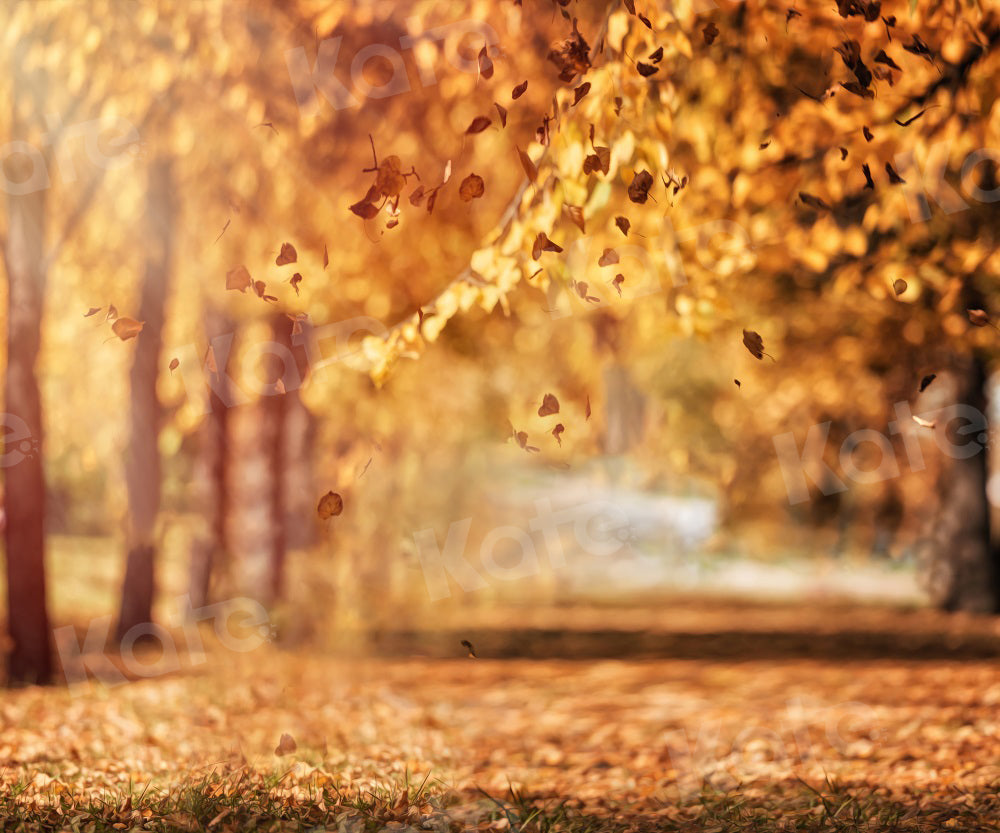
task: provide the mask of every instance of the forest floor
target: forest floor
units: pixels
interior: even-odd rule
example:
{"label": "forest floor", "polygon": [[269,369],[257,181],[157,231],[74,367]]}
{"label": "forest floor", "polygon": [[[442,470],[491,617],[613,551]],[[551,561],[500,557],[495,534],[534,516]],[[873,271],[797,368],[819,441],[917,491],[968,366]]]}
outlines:
{"label": "forest floor", "polygon": [[[924,611],[730,605],[675,605],[652,612],[610,610],[493,612],[464,631],[385,633],[372,640],[376,656],[337,659],[266,644],[250,653],[233,653],[216,644],[201,654],[182,653],[172,673],[114,686],[93,681],[66,688],[12,690],[0,698],[0,830],[335,830],[345,833],[380,830],[617,831],[633,830],[1000,831],[1000,641],[997,620],[948,617]],[[469,658],[458,637],[469,638],[478,656]]]}

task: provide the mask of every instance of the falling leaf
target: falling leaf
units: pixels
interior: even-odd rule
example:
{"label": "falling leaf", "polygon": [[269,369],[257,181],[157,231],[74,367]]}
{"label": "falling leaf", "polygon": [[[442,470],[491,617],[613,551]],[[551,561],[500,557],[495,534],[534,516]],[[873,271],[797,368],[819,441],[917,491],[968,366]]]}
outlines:
{"label": "falling leaf", "polygon": [[630,222],[625,216],[616,216],[615,220],[615,224],[622,234],[627,237],[630,229]]}
{"label": "falling leaf", "polygon": [[[379,208],[367,197],[348,207],[350,211],[363,219],[372,219],[378,214]],[[368,194],[371,195],[374,189],[371,189]]]}
{"label": "falling leaf", "polygon": [[128,317],[123,317],[116,319],[112,325],[113,332],[123,341],[126,341],[136,337],[143,329],[144,323]]}
{"label": "falling leaf", "polygon": [[557,398],[551,393],[545,393],[542,403],[538,410],[538,417],[544,417],[550,415],[559,413],[559,403]]}
{"label": "falling leaf", "polygon": [[329,263],[328,251],[326,245],[324,245],[323,262],[323,269],[326,269]]}
{"label": "falling leaf", "polygon": [[922,117],[927,111],[927,108],[925,108],[907,120],[905,121],[894,120],[897,125],[904,127],[908,126]]}
{"label": "falling leaf", "polygon": [[481,115],[474,118],[465,132],[467,136],[477,134],[487,129],[492,123],[490,118],[486,116]]}
{"label": "falling leaf", "polygon": [[517,146],[515,146],[520,162],[525,173],[529,180],[530,181],[534,182],[537,177],[537,171],[536,167],[527,153],[522,150]]}
{"label": "falling leaf", "polygon": [[774,361],[772,356],[764,351],[764,347],[762,337],[754,331],[743,330],[743,343],[750,353],[760,361],[766,355]]}
{"label": "falling leaf", "polygon": [[245,293],[246,289],[253,286],[253,281],[248,271],[245,266],[241,265],[228,271],[226,277],[226,290],[237,290]]}
{"label": "falling leaf", "polygon": [[561,445],[561,435],[565,432],[565,427],[562,423],[558,423],[552,430],[551,434],[556,440],[560,447]]}
{"label": "falling leaf", "polygon": [[468,202],[474,199],[482,197],[485,189],[483,178],[471,172],[462,182],[459,189],[459,195],[462,200]]}
{"label": "falling leaf", "polygon": [[113,305],[109,305],[105,320],[106,321],[114,321],[118,316],[118,312],[116,307],[112,304]]}
{"label": "falling leaf", "polygon": [[661,46],[648,56],[648,60],[656,64],[658,64],[662,61],[664,53],[663,47]]}
{"label": "falling leaf", "polygon": [[609,172],[610,164],[610,148],[602,146],[593,147],[594,153],[590,154],[585,158],[583,168],[583,173],[588,174],[598,170],[606,174]]}
{"label": "falling leaf", "polygon": [[87,313],[85,313],[83,317],[87,318],[92,316],[96,314],[102,310],[102,307],[95,308],[90,308]]}
{"label": "falling leaf", "polygon": [[933,373],[923,377],[920,382],[919,391],[920,393],[924,392],[929,385],[933,382],[937,375]]}
{"label": "falling leaf", "polygon": [[830,210],[830,207],[820,198],[804,192],[799,191],[799,198],[807,205],[814,208],[826,210]]}
{"label": "falling leaf", "polygon": [[736,379],[734,379],[734,384],[739,388],[741,388],[741,384],[740,380]]}
{"label": "falling leaf", "polygon": [[715,41],[719,34],[719,30],[717,26],[714,22],[710,21],[703,27],[702,32],[706,45],[710,45]]}
{"label": "falling leaf", "polygon": [[275,262],[277,266],[281,266],[291,263],[295,263],[297,260],[297,253],[293,245],[287,242],[282,244],[279,255],[277,257]]}
{"label": "falling leaf", "polygon": [[508,111],[502,106],[498,103],[495,102],[494,105],[498,112],[500,120],[502,127],[506,127]]}
{"label": "falling leaf", "polygon": [[622,291],[621,287],[625,280],[624,275],[619,273],[615,277],[612,281],[612,285],[616,290],[620,298],[622,295]]}
{"label": "falling leaf", "polygon": [[173,358],[170,362],[168,366],[169,371],[172,372],[179,366],[179,359]]}
{"label": "falling leaf", "polygon": [[875,63],[881,63],[894,69],[901,71],[901,67],[883,50],[880,50],[873,59]]}
{"label": "falling leaf", "polygon": [[906,291],[908,285],[905,280],[901,279],[896,279],[893,283],[893,289],[896,295],[898,296],[902,294]]}
{"label": "falling leaf", "polygon": [[480,74],[483,78],[488,79],[492,78],[494,71],[494,66],[492,61],[488,54],[487,46],[484,44],[478,55],[478,59]]}
{"label": "falling leaf", "polygon": [[639,73],[642,77],[647,78],[655,74],[659,71],[659,67],[654,65],[642,62],[638,62],[636,66]]}
{"label": "falling leaf", "polygon": [[462,646],[467,649],[469,658],[477,658],[474,648],[472,644],[469,640],[462,640],[461,643]]}
{"label": "falling leaf", "polygon": [[550,240],[544,232],[539,232],[536,237],[532,247],[532,258],[536,261],[540,259],[540,253],[547,251],[557,253],[564,251],[561,247]]}
{"label": "falling leaf", "polygon": [[904,50],[922,57],[930,63],[934,63],[934,57],[932,52],[925,42],[917,35],[913,34],[911,37],[911,43],[902,45]]}
{"label": "falling leaf", "polygon": [[299,284],[302,282],[303,278],[300,273],[296,272],[289,281],[297,296],[299,295]]}
{"label": "falling leaf", "polygon": [[990,324],[990,320],[988,315],[983,309],[967,309],[967,313],[970,323],[978,327],[984,327]]}
{"label": "falling leaf", "polygon": [[574,90],[574,100],[572,106],[576,106],[582,98],[584,98],[589,92],[592,86],[590,82],[585,82]]}
{"label": "falling leaf", "polygon": [[511,98],[515,100],[522,96],[525,92],[528,86],[528,80],[526,80],[514,87],[511,94]]}
{"label": "falling leaf", "polygon": [[636,173],[632,181],[627,190],[629,198],[632,202],[639,204],[643,204],[647,201],[649,189],[652,187],[654,181],[652,175],[647,171],[641,171]]}
{"label": "falling leaf", "polygon": [[528,436],[526,432],[521,431],[515,433],[514,437],[519,447],[528,452],[540,452],[539,448],[527,444]]}
{"label": "falling leaf", "polygon": [[581,232],[585,232],[585,220],[582,207],[574,205],[566,204],[564,208],[572,221],[580,228]]}
{"label": "falling leaf", "polygon": [[605,248],[598,261],[598,264],[601,268],[619,263],[619,257],[616,251],[612,248]]}
{"label": "falling leaf", "polygon": [[839,147],[839,149],[841,153],[841,161],[845,160],[848,156],[848,152],[847,148],[843,147]]}
{"label": "falling leaf", "polygon": [[866,179],[866,183],[865,188],[874,190],[875,184],[871,174],[870,168],[867,163],[862,165],[862,171]]}
{"label": "falling leaf", "polygon": [[227,219],[226,223],[218,235],[213,242],[217,242],[223,235],[230,225],[231,223],[231,219]]}
{"label": "falling leaf", "polygon": [[891,184],[901,184],[906,182],[892,167],[890,163],[886,162],[885,165],[885,169]]}
{"label": "falling leaf", "polygon": [[571,37],[553,44],[547,56],[548,60],[555,64],[560,71],[559,79],[567,83],[572,81],[576,75],[586,72],[591,66],[589,55],[591,49],[577,29],[574,21],[574,30]]}
{"label": "falling leaf", "polygon": [[328,491],[320,500],[317,507],[317,514],[321,520],[327,520],[332,517],[340,515],[343,510],[343,501],[340,495],[332,491]]}
{"label": "falling leaf", "polygon": [[284,756],[292,753],[296,751],[297,747],[296,743],[290,734],[283,733],[280,738],[278,745],[273,753],[278,756]]}
{"label": "falling leaf", "polygon": [[369,201],[381,197],[397,198],[406,183],[407,175],[403,174],[401,162],[398,156],[392,155],[387,157],[377,168],[376,180],[373,189],[375,193],[369,192]]}
{"label": "falling leaf", "polygon": [[591,404],[589,394],[586,398],[585,411],[585,421],[589,421],[590,417],[592,413],[591,408]]}

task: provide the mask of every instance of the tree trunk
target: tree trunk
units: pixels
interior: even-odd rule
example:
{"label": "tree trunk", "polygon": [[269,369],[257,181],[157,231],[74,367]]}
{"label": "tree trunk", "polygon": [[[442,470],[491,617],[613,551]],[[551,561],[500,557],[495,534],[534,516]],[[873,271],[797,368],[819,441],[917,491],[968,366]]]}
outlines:
{"label": "tree trunk", "polygon": [[119,641],[132,629],[151,622],[155,583],[155,526],[161,497],[161,464],[157,442],[163,414],[156,390],[172,254],[173,186],[170,162],[161,158],[151,165],[147,194],[145,246],[147,258],[138,318],[145,323],[135,342],[135,352],[130,376],[131,394],[130,440],[125,462],[125,471],[128,500],[127,559],[116,637]]}
{"label": "tree trunk", "polygon": [[[27,193],[13,193],[20,188],[8,187],[8,240],[4,255],[8,280],[8,327],[4,425],[5,452],[2,457],[5,479],[6,524],[4,529],[7,569],[8,632],[13,645],[7,663],[9,684],[50,682],[52,668],[49,621],[47,612],[44,555],[45,484],[42,460],[42,411],[35,367],[41,336],[41,325],[46,276],[43,263],[46,191],[39,183],[37,187],[28,184],[40,173],[34,166],[43,164],[41,156],[26,157],[20,171],[13,172],[11,181],[24,182]],[[19,157],[15,155],[7,161],[13,167]]]}
{"label": "tree trunk", "polygon": [[[925,546],[923,567],[925,582],[934,603],[945,610],[975,613],[993,613],[1000,610],[1000,563],[997,550],[991,541],[987,492],[987,453],[980,442],[986,435],[985,419],[980,430],[967,431],[970,423],[957,420],[948,429],[948,441],[969,451],[979,447],[979,451],[963,456],[955,455],[942,473],[938,486],[940,505],[929,540]],[[985,371],[982,361],[976,358],[967,361],[960,371],[956,403],[976,409],[986,415]]]}
{"label": "tree trunk", "polygon": [[[199,489],[199,501],[207,526],[206,534],[195,542],[191,555],[190,584],[189,589],[192,607],[197,609],[211,602],[213,575],[222,563],[227,563],[229,550],[227,521],[230,503],[228,472],[231,427],[228,408],[225,403],[228,397],[225,387],[229,379],[225,366],[219,369],[218,392],[212,387],[209,393],[209,411],[199,429],[199,457],[197,478]],[[233,326],[231,319],[212,308],[205,314],[209,341],[216,335],[231,331]]]}

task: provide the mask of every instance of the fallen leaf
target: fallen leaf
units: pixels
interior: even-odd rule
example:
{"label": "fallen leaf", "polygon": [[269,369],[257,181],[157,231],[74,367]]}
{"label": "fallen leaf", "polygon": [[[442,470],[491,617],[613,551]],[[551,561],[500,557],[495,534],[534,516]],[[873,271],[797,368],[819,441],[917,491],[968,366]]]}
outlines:
{"label": "fallen leaf", "polygon": [[572,106],[576,106],[582,98],[588,94],[592,86],[590,82],[586,82],[574,89],[574,100]]}
{"label": "fallen leaf", "polygon": [[480,115],[474,118],[465,132],[468,135],[475,135],[487,129],[492,123],[489,117]]}
{"label": "fallen leaf", "polygon": [[580,206],[565,204],[564,208],[572,221],[580,228],[581,232],[585,232],[585,221],[583,213],[583,208]]}
{"label": "fallen leaf", "polygon": [[290,734],[283,733],[280,738],[278,745],[273,753],[278,756],[284,756],[292,753],[296,751],[297,747],[296,743]]}
{"label": "fallen leaf", "polygon": [[299,284],[302,282],[303,278],[300,273],[296,272],[289,281],[297,296],[299,295]]}
{"label": "fallen leaf", "polygon": [[772,356],[764,351],[763,341],[761,336],[757,333],[753,331],[743,330],[743,343],[751,354],[760,361],[766,355],[773,360]]}
{"label": "fallen leaf", "polygon": [[472,644],[469,640],[462,640],[461,643],[462,646],[467,649],[469,658],[477,658],[474,648]]}
{"label": "fallen leaf", "polygon": [[506,127],[508,111],[502,106],[498,103],[495,102],[494,105],[498,112],[500,120],[502,127]]}
{"label": "fallen leaf", "polygon": [[143,329],[144,323],[128,317],[121,317],[114,321],[112,325],[112,330],[122,341],[126,341],[136,337]]}
{"label": "fallen leaf", "polygon": [[622,297],[622,292],[621,287],[625,280],[624,275],[619,273],[615,277],[612,281],[612,285],[618,293],[619,297]]}
{"label": "fallen leaf", "polygon": [[521,164],[524,171],[529,180],[530,181],[534,182],[537,177],[537,169],[528,154],[515,145],[516,150]]}
{"label": "fallen leaf", "polygon": [[598,261],[598,264],[601,268],[619,263],[619,257],[616,251],[612,248],[605,248],[601,256]]}
{"label": "fallen leaf", "polygon": [[703,27],[702,32],[706,45],[710,45],[715,41],[719,34],[719,30],[717,26],[714,22],[710,21]]}
{"label": "fallen leaf", "polygon": [[652,175],[647,171],[641,171],[636,173],[632,181],[627,190],[629,198],[632,202],[639,204],[643,204],[647,201],[649,189],[652,187],[654,181]]}
{"label": "fallen leaf", "polygon": [[468,202],[474,199],[482,197],[485,189],[483,178],[471,172],[462,182],[459,189],[459,195],[462,200]]}
{"label": "fallen leaf", "polygon": [[905,280],[901,279],[896,279],[893,283],[893,289],[896,295],[898,296],[902,294],[906,291],[908,285]]}
{"label": "fallen leaf", "polygon": [[480,74],[483,78],[488,79],[492,78],[494,71],[494,66],[492,61],[488,54],[487,46],[485,44],[478,54],[478,58]]}
{"label": "fallen leaf", "polygon": [[83,317],[87,318],[92,316],[96,314],[102,310],[102,306],[97,308],[90,308],[87,313],[85,313]]}
{"label": "fallen leaf", "polygon": [[557,253],[561,253],[563,249],[548,238],[544,232],[539,232],[536,237],[532,247],[532,258],[539,261],[541,253],[547,251]]}
{"label": "fallen leaf", "polygon": [[924,392],[929,385],[933,382],[937,375],[932,373],[923,377],[921,380],[919,388],[920,393]]}
{"label": "fallen leaf", "polygon": [[625,216],[617,216],[615,219],[615,224],[622,234],[627,237],[630,229],[630,222]]}
{"label": "fallen leaf", "polygon": [[514,87],[511,94],[511,98],[515,100],[522,96],[526,90],[528,86],[528,80],[526,80]]}
{"label": "fallen leaf", "polygon": [[565,432],[565,427],[562,423],[558,423],[553,429],[551,433],[556,440],[561,447],[561,434]]}

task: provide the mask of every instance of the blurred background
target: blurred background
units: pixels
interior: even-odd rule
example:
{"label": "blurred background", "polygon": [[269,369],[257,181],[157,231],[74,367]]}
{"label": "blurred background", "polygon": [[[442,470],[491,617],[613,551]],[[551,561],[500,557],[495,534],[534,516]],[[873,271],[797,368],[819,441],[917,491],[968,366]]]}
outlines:
{"label": "blurred background", "polygon": [[[426,631],[565,624],[575,609],[605,625],[641,608],[661,612],[699,600],[849,604],[993,612],[1000,597],[989,520],[987,393],[997,269],[993,200],[996,164],[988,154],[965,171],[962,161],[997,139],[996,55],[969,52],[998,34],[990,15],[918,7],[890,51],[898,63],[878,99],[823,92],[850,77],[836,44],[884,25],[831,11],[805,16],[735,3],[717,11],[725,36],[713,44],[689,3],[653,9],[655,32],[622,7],[592,2],[204,3],[24,3],[4,11],[2,94],[6,352],[4,494],[11,679],[44,680],[55,662],[46,634],[111,615],[118,638],[151,620],[173,626],[180,596],[199,606],[246,596],[268,609],[277,643],[357,650],[453,651],[419,635]],[[910,160],[911,184],[940,157],[961,210],[944,196],[892,185],[883,170]],[[663,71],[648,77],[613,55],[643,58],[663,48]],[[655,174],[649,202],[629,198],[627,187],[642,169]],[[933,60],[898,45],[916,31],[934,43]],[[473,173],[486,181],[482,197],[466,200],[459,190]],[[332,490],[344,511],[326,518],[319,500]],[[566,57],[579,36],[590,68]],[[562,250],[531,251],[540,231]],[[879,180],[866,190],[861,164]]]}

